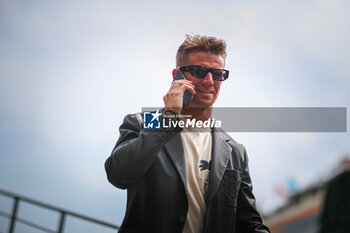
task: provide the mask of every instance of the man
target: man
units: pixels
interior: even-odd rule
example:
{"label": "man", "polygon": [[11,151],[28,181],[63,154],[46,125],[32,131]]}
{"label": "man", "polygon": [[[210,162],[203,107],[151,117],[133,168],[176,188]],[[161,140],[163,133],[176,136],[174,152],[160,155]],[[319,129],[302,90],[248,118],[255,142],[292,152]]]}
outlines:
{"label": "man", "polygon": [[[263,224],[260,216],[255,207],[255,201],[252,191],[252,186],[248,170],[248,158],[244,147],[236,142],[220,129],[214,127],[208,131],[201,131],[190,129],[179,129],[179,127],[166,128],[150,131],[143,129],[143,120],[141,114],[131,114],[126,116],[123,123],[120,127],[120,136],[112,153],[105,163],[106,170],[109,181],[118,188],[127,189],[127,207],[124,219],[119,232],[124,233],[206,233],[269,232],[268,228]],[[203,121],[208,120],[211,116],[213,104],[217,99],[222,81],[228,78],[228,71],[224,70],[226,54],[226,45],[224,41],[214,37],[198,36],[188,36],[178,50],[176,58],[177,69],[172,72],[174,78],[181,71],[187,79],[179,80],[174,80],[169,90],[163,99],[165,104],[163,116],[178,115],[189,116],[189,118]],[[189,91],[194,97],[187,108],[183,107],[184,91]]]}

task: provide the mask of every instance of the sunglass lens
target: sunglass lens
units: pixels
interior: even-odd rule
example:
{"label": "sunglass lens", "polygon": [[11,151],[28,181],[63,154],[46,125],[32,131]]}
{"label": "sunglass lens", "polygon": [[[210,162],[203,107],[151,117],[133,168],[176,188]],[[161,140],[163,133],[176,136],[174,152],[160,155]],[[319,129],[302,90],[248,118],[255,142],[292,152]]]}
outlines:
{"label": "sunglass lens", "polygon": [[226,80],[229,76],[229,71],[228,70],[224,70],[222,76],[222,80],[220,81],[222,81]]}
{"label": "sunglass lens", "polygon": [[212,70],[213,79],[218,81],[222,81],[223,80],[222,75],[223,77],[223,71],[219,70]]}
{"label": "sunglass lens", "polygon": [[206,76],[208,72],[206,68],[198,66],[193,66],[191,67],[192,72],[190,72],[191,74],[192,75],[198,78],[202,79]]}

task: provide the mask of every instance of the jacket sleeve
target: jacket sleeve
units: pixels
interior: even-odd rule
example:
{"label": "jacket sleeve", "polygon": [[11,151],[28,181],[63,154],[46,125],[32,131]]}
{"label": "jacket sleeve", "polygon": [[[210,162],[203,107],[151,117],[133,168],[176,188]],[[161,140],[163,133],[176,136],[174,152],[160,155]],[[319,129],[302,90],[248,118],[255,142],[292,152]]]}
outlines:
{"label": "jacket sleeve", "polygon": [[152,131],[144,130],[142,126],[142,115],[138,113],[136,114],[130,114],[125,117],[123,122],[119,129],[120,131],[120,136],[111,154],[105,163],[105,168],[109,182],[115,186],[122,189],[126,189],[129,187],[147,172],[155,160],[156,155],[165,143],[173,137],[177,133],[176,129],[159,129]]}
{"label": "jacket sleeve", "polygon": [[260,215],[256,208],[255,202],[255,198],[252,192],[252,186],[251,179],[249,174],[248,161],[246,150],[244,148],[244,160],[242,174],[242,180],[238,196],[237,209],[236,232],[241,233],[267,233],[271,231],[263,223]]}

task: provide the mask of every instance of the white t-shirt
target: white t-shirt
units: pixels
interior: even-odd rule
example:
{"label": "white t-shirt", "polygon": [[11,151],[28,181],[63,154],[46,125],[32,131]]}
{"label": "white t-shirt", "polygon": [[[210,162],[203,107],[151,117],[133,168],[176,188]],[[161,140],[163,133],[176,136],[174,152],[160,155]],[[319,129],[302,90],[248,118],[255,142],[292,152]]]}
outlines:
{"label": "white t-shirt", "polygon": [[186,164],[186,173],[188,205],[188,211],[184,227],[183,233],[201,233],[203,230],[203,222],[206,209],[204,197],[208,187],[209,175],[210,169],[209,171],[211,157],[212,145],[212,137],[210,129],[205,132],[194,129],[184,129],[181,134]]}

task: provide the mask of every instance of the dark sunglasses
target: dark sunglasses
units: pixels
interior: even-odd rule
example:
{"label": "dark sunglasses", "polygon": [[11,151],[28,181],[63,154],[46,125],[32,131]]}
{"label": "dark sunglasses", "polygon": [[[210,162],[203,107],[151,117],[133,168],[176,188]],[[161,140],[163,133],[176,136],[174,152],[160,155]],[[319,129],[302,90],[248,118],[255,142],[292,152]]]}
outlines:
{"label": "dark sunglasses", "polygon": [[191,65],[187,66],[181,66],[177,68],[183,72],[188,72],[193,76],[194,76],[197,78],[204,79],[209,72],[211,73],[214,80],[218,81],[222,81],[226,80],[229,76],[229,71],[224,69],[218,69],[206,68],[201,66],[195,65]]}

